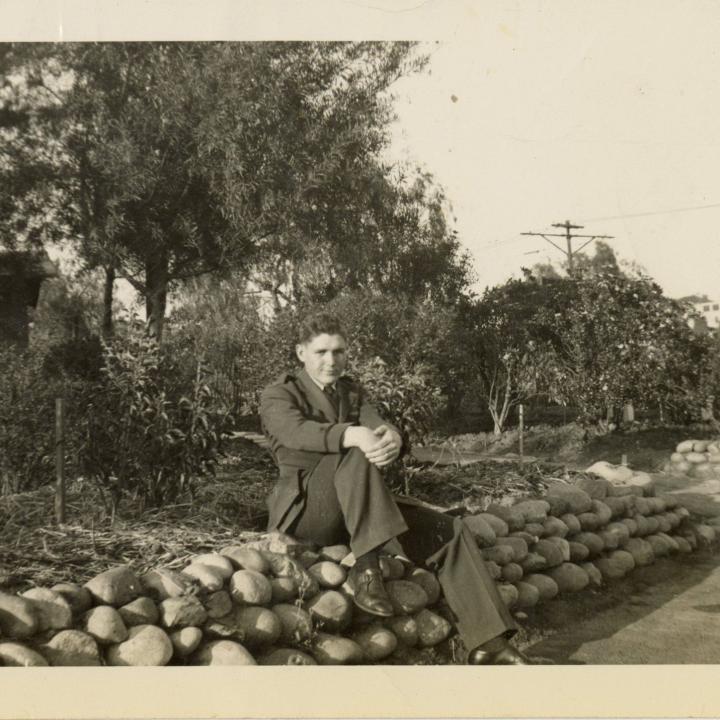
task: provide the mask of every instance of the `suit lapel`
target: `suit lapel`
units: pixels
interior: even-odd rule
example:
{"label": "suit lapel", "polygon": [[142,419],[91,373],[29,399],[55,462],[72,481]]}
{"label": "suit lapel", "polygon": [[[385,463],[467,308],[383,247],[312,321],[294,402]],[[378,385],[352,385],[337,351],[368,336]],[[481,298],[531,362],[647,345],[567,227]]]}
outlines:
{"label": "suit lapel", "polygon": [[[298,373],[297,378],[310,402],[312,406],[318,409],[332,422],[338,422],[338,414],[331,401],[312,379],[304,369]],[[340,400],[340,407],[342,412],[342,400]]]}

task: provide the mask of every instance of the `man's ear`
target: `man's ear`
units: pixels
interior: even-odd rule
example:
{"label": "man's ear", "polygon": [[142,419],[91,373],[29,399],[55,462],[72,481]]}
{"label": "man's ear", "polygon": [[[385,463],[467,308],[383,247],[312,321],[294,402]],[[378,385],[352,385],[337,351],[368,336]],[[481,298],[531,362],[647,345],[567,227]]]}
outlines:
{"label": "man's ear", "polygon": [[296,345],[296,354],[300,362],[304,364],[305,358],[305,345],[300,343]]}

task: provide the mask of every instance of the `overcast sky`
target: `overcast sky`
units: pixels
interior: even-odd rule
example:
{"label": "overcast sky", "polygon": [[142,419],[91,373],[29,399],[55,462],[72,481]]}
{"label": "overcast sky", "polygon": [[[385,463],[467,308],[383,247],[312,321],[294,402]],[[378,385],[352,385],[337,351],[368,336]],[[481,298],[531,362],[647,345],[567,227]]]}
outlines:
{"label": "overcast sky", "polygon": [[520,237],[521,231],[560,232],[550,224],[568,219],[586,227],[578,233],[610,235],[619,258],[640,262],[671,296],[701,292],[720,298],[720,5],[701,2],[657,2],[488,3],[483,21],[474,23],[471,33],[433,45],[429,71],[397,85],[399,121],[395,127],[394,155],[415,159],[436,176],[451,199],[461,239],[474,256],[480,287],[504,281],[523,265],[563,256],[540,238]]}

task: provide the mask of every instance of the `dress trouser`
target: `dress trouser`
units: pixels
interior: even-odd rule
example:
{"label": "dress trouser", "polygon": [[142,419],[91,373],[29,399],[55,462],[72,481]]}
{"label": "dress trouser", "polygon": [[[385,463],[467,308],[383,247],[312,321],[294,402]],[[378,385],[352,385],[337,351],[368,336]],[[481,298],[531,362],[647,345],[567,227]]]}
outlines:
{"label": "dress trouser", "polygon": [[356,557],[376,548],[397,537],[409,559],[436,572],[459,633],[466,647],[472,649],[498,636],[511,636],[517,628],[486,568],[473,536],[460,520],[414,503],[394,499],[385,485],[382,475],[365,457],[359,449],[354,448],[343,454],[330,454],[323,458],[307,480],[304,510],[289,530],[294,536],[323,545],[348,542]]}

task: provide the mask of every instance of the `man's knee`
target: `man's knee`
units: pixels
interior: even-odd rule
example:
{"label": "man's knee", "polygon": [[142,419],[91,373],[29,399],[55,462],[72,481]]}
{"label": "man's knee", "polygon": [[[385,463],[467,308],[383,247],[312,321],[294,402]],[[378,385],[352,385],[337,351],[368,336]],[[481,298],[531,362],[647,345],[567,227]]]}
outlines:
{"label": "man's knee", "polygon": [[366,472],[372,469],[377,471],[374,465],[372,465],[360,448],[354,447],[349,449],[348,449],[340,463],[339,467],[348,467]]}
{"label": "man's knee", "polygon": [[369,461],[363,452],[358,448],[350,448],[344,456],[337,468],[335,477],[341,481],[346,480],[351,483],[354,487],[364,486],[369,488],[376,487],[380,485],[385,486],[385,481],[383,476],[379,469]]}

